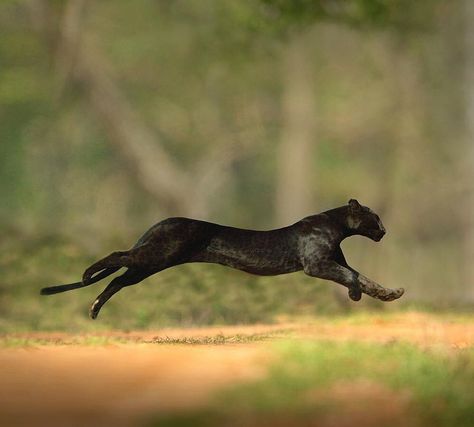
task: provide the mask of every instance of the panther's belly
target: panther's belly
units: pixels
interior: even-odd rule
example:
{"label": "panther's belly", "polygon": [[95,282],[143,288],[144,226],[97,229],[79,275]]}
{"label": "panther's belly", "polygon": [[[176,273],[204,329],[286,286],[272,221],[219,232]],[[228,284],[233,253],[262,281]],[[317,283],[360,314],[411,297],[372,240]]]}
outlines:
{"label": "panther's belly", "polygon": [[191,262],[198,262],[215,263],[233,268],[253,274],[267,276],[289,273],[301,270],[302,268],[301,264],[287,260],[277,260],[253,259],[243,258],[219,254],[205,254],[207,255],[194,258]]}
{"label": "panther's belly", "polygon": [[192,262],[202,262],[215,263],[227,266],[244,271],[248,273],[259,275],[275,275],[289,273],[301,270],[302,267],[295,249],[286,243],[268,240],[268,236],[248,236],[248,239],[241,241],[234,241],[231,239],[218,239],[212,240],[206,248],[193,256]]}

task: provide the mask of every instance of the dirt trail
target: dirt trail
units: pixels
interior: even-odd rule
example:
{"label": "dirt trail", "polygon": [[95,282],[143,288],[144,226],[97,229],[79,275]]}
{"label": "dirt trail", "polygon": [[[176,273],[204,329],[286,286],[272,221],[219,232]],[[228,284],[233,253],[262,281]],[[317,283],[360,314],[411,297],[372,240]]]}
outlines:
{"label": "dirt trail", "polygon": [[212,346],[186,347],[169,346],[151,349],[149,345],[134,345],[130,346],[82,347],[69,346],[3,350],[0,354],[1,375],[0,410],[2,425],[49,425],[67,426],[92,425],[134,425],[142,414],[178,409],[190,409],[204,403],[212,391],[229,384],[251,379],[264,375],[265,356],[263,351],[250,346],[237,347],[233,346],[218,347]]}
{"label": "dirt trail", "polygon": [[0,425],[11,426],[104,426],[113,425],[123,427],[139,425],[140,421],[157,412],[192,409],[206,404],[216,391],[226,386],[263,377],[273,357],[268,339],[261,342],[217,345],[172,345],[156,344],[157,339],[165,337],[170,340],[236,335],[253,337],[257,334],[280,336],[291,336],[295,338],[370,341],[382,341],[405,340],[425,346],[442,345],[456,349],[474,345],[474,323],[449,322],[414,313],[398,317],[385,318],[375,316],[364,322],[331,321],[322,319],[308,323],[192,329],[171,329],[159,331],[113,332],[96,335],[121,339],[104,345],[76,345],[84,339],[86,344],[88,337],[56,333],[18,334],[2,338],[4,343],[11,339],[48,340],[53,344],[0,348]]}

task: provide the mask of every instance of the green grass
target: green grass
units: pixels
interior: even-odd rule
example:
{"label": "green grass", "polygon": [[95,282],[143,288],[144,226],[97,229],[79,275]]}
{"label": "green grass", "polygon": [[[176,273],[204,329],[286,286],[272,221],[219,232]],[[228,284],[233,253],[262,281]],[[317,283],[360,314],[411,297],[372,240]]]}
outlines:
{"label": "green grass", "polygon": [[280,337],[288,331],[281,329],[283,330],[272,331],[272,333],[239,334],[229,335],[220,334],[209,336],[187,337],[156,337],[150,341],[146,341],[147,343],[156,344],[167,344],[190,345],[213,345],[236,344],[243,344],[266,341]]}
{"label": "green grass", "polygon": [[[440,427],[466,427],[474,425],[474,349],[453,353],[446,350],[425,351],[415,346],[399,343],[382,345],[376,344],[317,342],[299,342],[294,340],[276,344],[277,361],[271,366],[267,377],[263,380],[233,388],[221,394],[213,406],[203,411],[157,418],[151,425],[157,426],[168,425],[184,426],[250,425],[269,425],[286,421],[283,425],[306,425],[311,421],[315,425],[329,415],[336,416],[345,410],[344,402],[334,398],[330,391],[338,384],[356,384],[362,381],[378,384],[389,390],[392,399],[405,399],[406,403],[400,419],[394,418],[391,425],[431,426]],[[366,411],[378,411],[370,399],[360,401],[354,395],[354,399]],[[307,398],[312,395],[319,396],[317,400]]]}
{"label": "green grass", "polygon": [[40,337],[26,337],[10,335],[0,337],[0,348],[26,348],[42,346],[66,346],[70,345],[91,346],[100,346],[124,344],[130,344],[140,342],[139,339],[117,337],[95,336],[79,336],[68,338],[59,338],[50,337],[46,338]]}
{"label": "green grass", "polygon": [[213,345],[236,344],[245,344],[266,341],[287,336],[288,330],[282,329],[266,333],[240,334],[225,335],[221,333],[214,335],[193,336],[189,337],[185,336],[181,337],[157,336],[151,339],[144,339],[138,336],[112,336],[90,335],[81,335],[66,337],[26,337],[19,335],[8,335],[0,336],[0,348],[48,346],[64,346],[71,345],[90,346],[150,344],[178,345]]}
{"label": "green grass", "polygon": [[123,289],[104,306],[96,321],[89,320],[88,313],[90,305],[109,282],[112,277],[86,288],[49,296],[39,296],[41,287],[78,281],[84,269],[98,259],[118,247],[102,248],[98,254],[90,254],[73,243],[60,240],[17,241],[10,239],[0,242],[0,268],[2,275],[0,282],[0,333],[39,331],[98,332],[113,329],[129,330],[158,328],[172,326],[247,324],[272,321],[281,314],[311,315],[336,312],[340,309],[333,298],[331,285],[308,277],[301,273],[272,277],[259,277],[216,265],[190,264],[169,269],[151,277],[136,286]]}
{"label": "green grass", "polygon": [[[0,268],[2,275],[0,282],[0,333],[40,331],[65,331],[75,333],[94,333],[115,329],[125,330],[152,329],[174,326],[219,325],[265,323],[272,323],[278,318],[308,318],[325,315],[342,315],[338,318],[347,322],[347,311],[351,313],[352,322],[364,322],[367,314],[352,315],[367,309],[371,310],[388,309],[404,307],[410,309],[405,300],[387,305],[367,297],[357,304],[341,306],[334,296],[334,287],[339,285],[309,277],[301,272],[271,277],[258,277],[218,265],[202,264],[189,264],[171,268],[149,278],[138,285],[123,289],[104,306],[97,320],[93,321],[87,316],[91,304],[113,276],[89,287],[50,296],[40,296],[39,291],[42,287],[79,280],[84,269],[99,258],[124,245],[112,244],[93,254],[76,244],[63,238],[16,239],[7,235],[0,243]],[[445,313],[446,320],[451,315]]]}

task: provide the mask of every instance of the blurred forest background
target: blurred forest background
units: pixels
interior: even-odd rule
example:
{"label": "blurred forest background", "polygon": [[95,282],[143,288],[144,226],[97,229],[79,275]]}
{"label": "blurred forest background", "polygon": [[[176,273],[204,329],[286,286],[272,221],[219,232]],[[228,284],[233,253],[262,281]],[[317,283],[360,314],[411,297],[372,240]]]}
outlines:
{"label": "blurred forest background", "polygon": [[[31,0],[1,0],[0,5],[0,272],[0,330],[100,328],[269,321],[289,315],[310,315],[369,307],[390,309],[415,305],[437,308],[474,307],[474,2],[470,0],[439,1],[337,0],[145,0],[141,1]],[[125,289],[107,304],[97,322],[88,321],[87,308],[101,289],[101,285],[48,298],[37,295],[42,286],[77,281],[88,264],[116,249],[127,249],[151,225],[169,216],[187,216],[245,228],[266,229],[287,225],[302,217],[347,203],[353,197],[380,214],[389,234],[378,244],[356,236],[343,244],[349,264],[387,287],[405,286],[407,292],[401,301],[384,305],[365,297],[360,305],[350,303],[337,285],[305,277],[303,273],[265,279],[217,266],[187,265],[165,271],[138,286]]]}

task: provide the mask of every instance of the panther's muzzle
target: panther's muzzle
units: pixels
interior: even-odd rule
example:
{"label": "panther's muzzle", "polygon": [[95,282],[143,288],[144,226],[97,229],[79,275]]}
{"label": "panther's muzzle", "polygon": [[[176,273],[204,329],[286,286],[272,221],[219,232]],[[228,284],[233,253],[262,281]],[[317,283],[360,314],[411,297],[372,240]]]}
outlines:
{"label": "panther's muzzle", "polygon": [[377,230],[372,233],[372,239],[377,242],[381,240],[386,233],[386,231],[383,227],[382,229]]}

